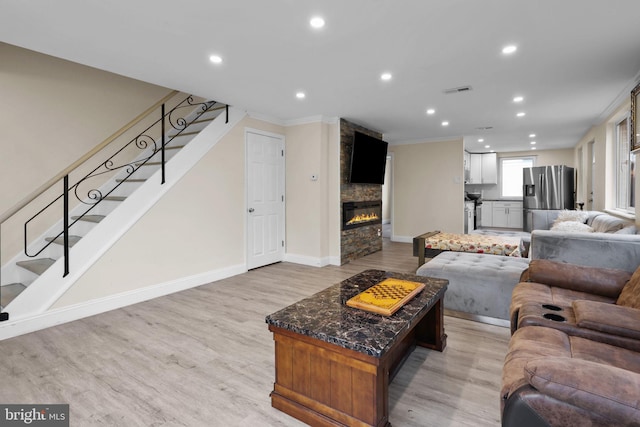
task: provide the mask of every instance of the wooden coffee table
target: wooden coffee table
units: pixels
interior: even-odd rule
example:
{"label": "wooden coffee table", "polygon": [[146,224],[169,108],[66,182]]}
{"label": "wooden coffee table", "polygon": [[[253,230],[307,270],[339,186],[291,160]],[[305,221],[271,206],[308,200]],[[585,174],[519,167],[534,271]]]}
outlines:
{"label": "wooden coffee table", "polygon": [[[448,280],[374,270],[367,270],[268,316],[266,320],[275,339],[275,384],[271,394],[272,406],[302,421],[315,426],[389,426],[388,385],[416,345],[442,351],[446,344],[443,322],[443,299]],[[424,283],[425,288],[393,315],[388,317],[346,306],[346,300],[389,277]]]}

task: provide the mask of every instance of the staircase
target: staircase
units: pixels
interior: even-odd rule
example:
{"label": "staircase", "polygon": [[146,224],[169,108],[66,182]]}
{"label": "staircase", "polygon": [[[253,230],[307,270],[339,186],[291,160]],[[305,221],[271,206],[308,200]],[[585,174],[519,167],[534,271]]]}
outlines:
{"label": "staircase", "polygon": [[[31,240],[24,253],[17,256],[4,266],[1,273],[2,283],[0,290],[0,309],[11,313],[11,303],[19,298],[21,294],[60,259],[66,258],[68,271],[68,254],[70,249],[83,239],[90,238],[91,230],[130,197],[152,176],[162,169],[162,183],[164,183],[164,167],[168,168],[173,158],[222,113],[228,114],[227,106],[213,102],[204,102],[190,108],[190,112],[182,115],[177,129],[171,121],[177,119],[168,117],[168,122],[162,127],[167,128],[165,137],[142,138],[134,140],[138,148],[145,147],[137,156],[121,167],[113,168],[109,160],[98,167],[114,170],[115,174],[97,189],[88,191],[86,200],[76,201],[76,205],[69,210],[67,248],[65,248],[64,223],[62,219],[42,235]],[[69,189],[78,193],[80,182]],[[92,178],[104,174],[100,169]],[[163,154],[161,148],[163,140],[166,141]],[[28,227],[25,223],[25,234]]]}

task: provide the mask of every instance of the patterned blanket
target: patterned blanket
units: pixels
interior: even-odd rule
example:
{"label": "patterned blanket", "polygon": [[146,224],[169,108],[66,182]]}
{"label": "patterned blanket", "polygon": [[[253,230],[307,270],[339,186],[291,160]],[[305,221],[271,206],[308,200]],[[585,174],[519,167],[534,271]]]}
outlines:
{"label": "patterned blanket", "polygon": [[441,232],[425,238],[425,249],[432,249],[445,250],[462,252],[483,253],[498,255],[521,257],[519,247],[521,238],[517,237],[493,236],[474,234],[465,234],[445,233]]}

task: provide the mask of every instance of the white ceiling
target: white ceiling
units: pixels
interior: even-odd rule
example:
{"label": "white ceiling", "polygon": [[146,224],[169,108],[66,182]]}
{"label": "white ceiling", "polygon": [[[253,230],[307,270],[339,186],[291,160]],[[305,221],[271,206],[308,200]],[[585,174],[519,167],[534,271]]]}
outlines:
{"label": "white ceiling", "polygon": [[[529,133],[535,133],[538,149],[572,148],[591,126],[603,120],[619,102],[628,97],[640,74],[640,0],[295,0],[183,0],[109,0],[0,0],[0,41],[81,63],[152,83],[215,99],[286,123],[313,116],[341,117],[381,132],[390,143],[431,141],[463,137],[469,151],[486,151],[485,144],[498,151],[529,150]],[[325,18],[326,26],[320,30],[311,29],[309,19],[317,14]],[[465,85],[473,86],[470,92],[445,95],[442,90]],[[507,57],[500,52],[504,45],[517,44],[518,52]],[[222,55],[223,63],[217,66],[207,60],[212,53]],[[378,78],[384,70],[394,74],[387,83]],[[515,95],[524,95],[524,102],[517,106],[512,100]],[[305,100],[295,98],[297,90],[306,92]],[[424,113],[430,106],[437,110],[432,117]],[[526,117],[516,118],[518,111],[526,111]],[[451,122],[447,128],[439,124],[444,120]],[[492,130],[477,130],[490,125]]]}

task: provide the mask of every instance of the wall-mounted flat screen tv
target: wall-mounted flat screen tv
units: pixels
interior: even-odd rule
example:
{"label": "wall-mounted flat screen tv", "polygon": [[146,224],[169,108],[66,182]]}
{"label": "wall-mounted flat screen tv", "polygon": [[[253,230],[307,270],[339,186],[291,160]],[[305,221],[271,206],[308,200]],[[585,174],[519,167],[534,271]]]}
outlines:
{"label": "wall-mounted flat screen tv", "polygon": [[383,184],[384,180],[388,143],[379,139],[375,138],[359,132],[355,132],[353,146],[351,154],[351,161],[349,179],[349,183],[374,184]]}

